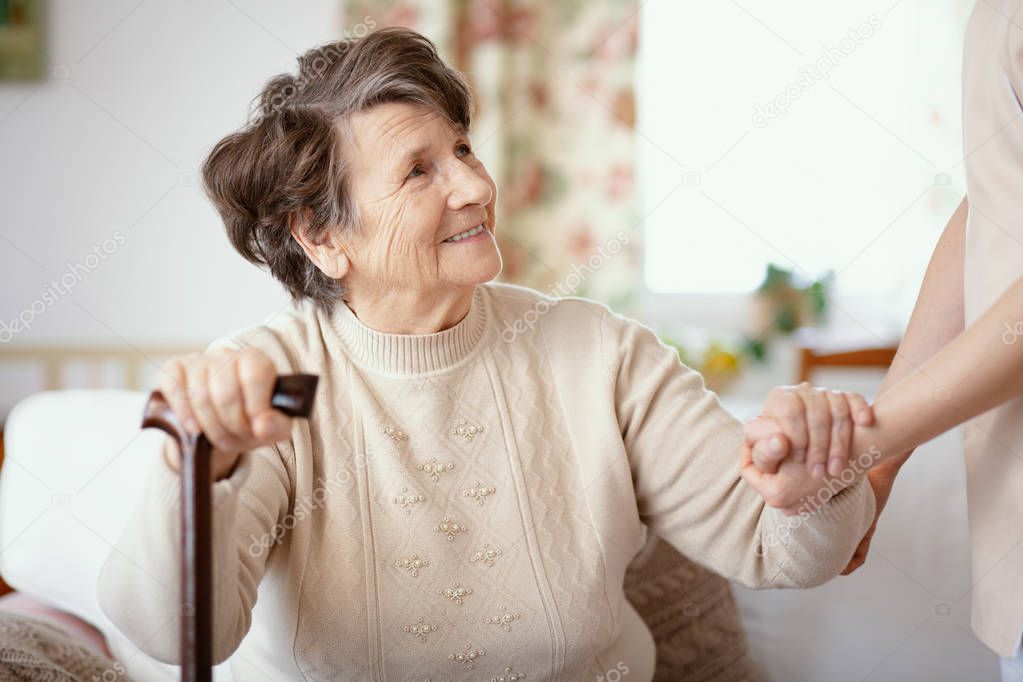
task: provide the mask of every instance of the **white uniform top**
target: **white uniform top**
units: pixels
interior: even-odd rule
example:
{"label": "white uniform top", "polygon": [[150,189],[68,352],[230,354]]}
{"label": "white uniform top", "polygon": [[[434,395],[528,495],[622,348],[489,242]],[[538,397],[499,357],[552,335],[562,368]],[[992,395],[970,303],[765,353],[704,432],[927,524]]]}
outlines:
{"label": "white uniform top", "polygon": [[[963,114],[965,167],[969,202],[964,275],[965,321],[969,326],[1017,279],[1023,275],[1023,121],[1020,97],[1023,92],[1023,0],[979,0],[973,12],[966,33],[963,69]],[[965,428],[965,442],[969,517],[972,546],[972,626],[979,639],[1002,657],[1014,656],[1023,630],[1023,399],[1017,398],[970,421]],[[1010,333],[1004,338],[1023,344],[1023,339]],[[1017,321],[1007,319],[1010,330]]]}

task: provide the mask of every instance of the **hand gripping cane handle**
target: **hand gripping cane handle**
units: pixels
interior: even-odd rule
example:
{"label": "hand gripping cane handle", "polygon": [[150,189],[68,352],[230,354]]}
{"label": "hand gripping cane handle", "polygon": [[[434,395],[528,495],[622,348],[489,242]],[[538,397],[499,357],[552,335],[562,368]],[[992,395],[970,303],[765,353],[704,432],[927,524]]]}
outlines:
{"label": "hand gripping cane handle", "polygon": [[[186,430],[161,392],[153,390],[145,407],[142,428],[161,428],[177,442],[181,456],[181,644],[181,679],[186,682],[210,682],[212,667],[212,592],[211,459],[212,445],[204,434],[193,435]],[[276,380],[271,399],[271,406],[290,416],[307,418],[311,414],[318,378],[315,374],[280,375]]]}

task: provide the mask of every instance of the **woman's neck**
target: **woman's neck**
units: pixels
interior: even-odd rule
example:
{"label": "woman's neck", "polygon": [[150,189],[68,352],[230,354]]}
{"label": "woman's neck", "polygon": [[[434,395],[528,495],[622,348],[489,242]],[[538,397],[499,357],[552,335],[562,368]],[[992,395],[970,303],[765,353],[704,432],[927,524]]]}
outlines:
{"label": "woman's neck", "polygon": [[442,331],[454,326],[464,318],[470,309],[474,286],[466,286],[429,292],[410,290],[392,290],[373,293],[350,291],[341,304],[347,304],[361,323],[378,332],[398,334],[427,334]]}

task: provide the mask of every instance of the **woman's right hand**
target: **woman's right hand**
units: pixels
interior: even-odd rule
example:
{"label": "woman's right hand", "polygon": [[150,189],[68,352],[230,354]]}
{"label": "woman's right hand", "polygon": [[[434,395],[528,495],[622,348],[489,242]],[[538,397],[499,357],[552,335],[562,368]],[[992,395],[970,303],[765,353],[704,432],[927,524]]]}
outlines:
{"label": "woman's right hand", "polygon": [[[187,430],[192,434],[204,433],[214,447],[212,465],[213,481],[228,476],[242,452],[283,440],[290,434],[292,418],[271,407],[271,395],[277,376],[276,369],[266,354],[251,347],[239,351],[226,349],[175,357],[164,364],[159,389]],[[176,471],[180,471],[180,453],[171,445],[164,449],[168,464]]]}

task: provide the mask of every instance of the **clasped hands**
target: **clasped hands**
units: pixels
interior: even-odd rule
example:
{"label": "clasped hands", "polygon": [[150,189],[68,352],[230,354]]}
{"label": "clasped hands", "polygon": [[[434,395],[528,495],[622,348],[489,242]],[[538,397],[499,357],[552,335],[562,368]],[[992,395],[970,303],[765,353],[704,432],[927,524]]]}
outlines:
{"label": "clasped hands", "polygon": [[870,426],[874,420],[873,409],[860,394],[817,388],[805,382],[795,386],[784,386],[773,389],[769,395],[761,415],[747,422],[743,427],[744,443],[741,461],[741,475],[764,499],[768,506],[778,508],[791,515],[805,511],[816,511],[810,503],[826,485],[833,493],[857,479],[844,473],[847,468],[859,466],[857,455],[861,454],[852,451],[855,426]]}

